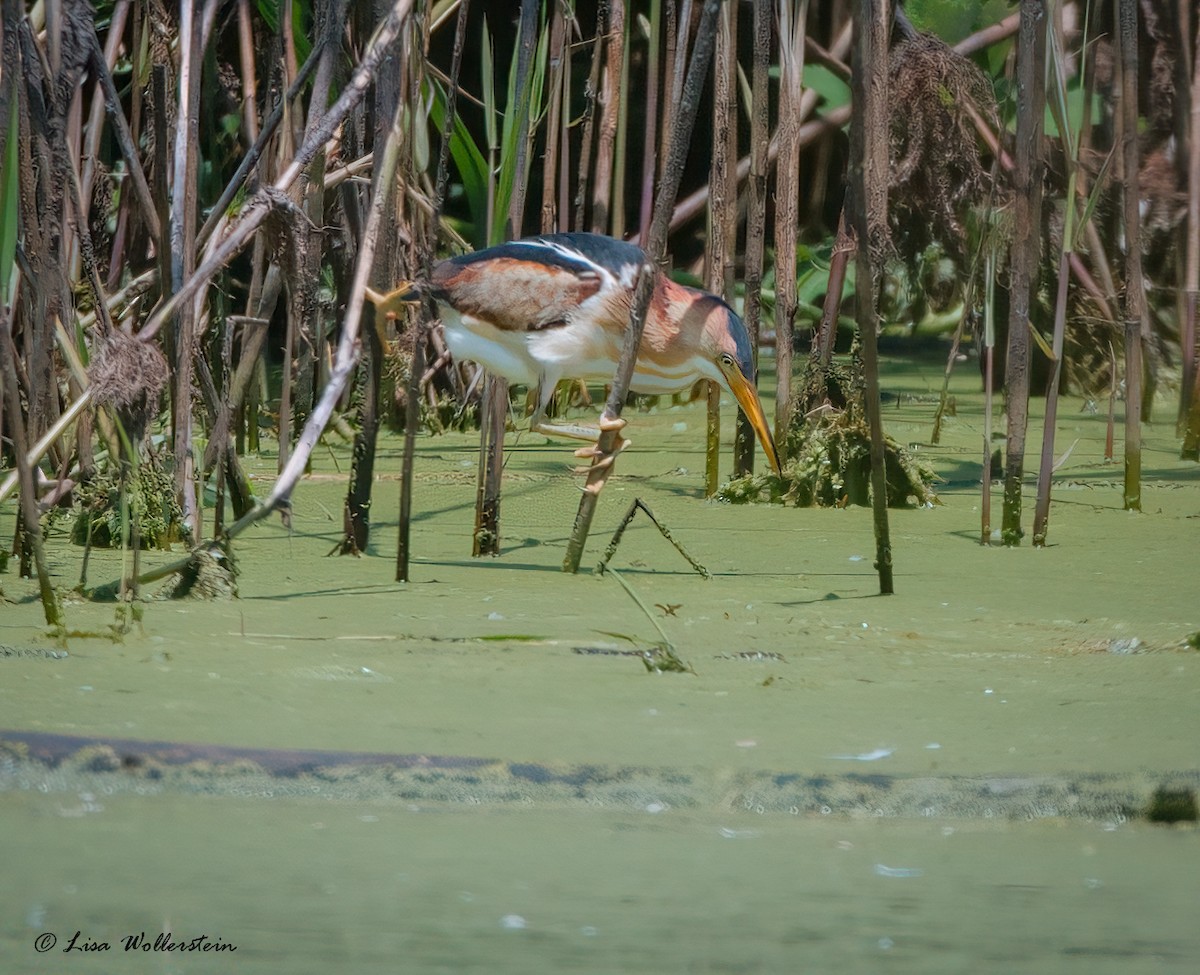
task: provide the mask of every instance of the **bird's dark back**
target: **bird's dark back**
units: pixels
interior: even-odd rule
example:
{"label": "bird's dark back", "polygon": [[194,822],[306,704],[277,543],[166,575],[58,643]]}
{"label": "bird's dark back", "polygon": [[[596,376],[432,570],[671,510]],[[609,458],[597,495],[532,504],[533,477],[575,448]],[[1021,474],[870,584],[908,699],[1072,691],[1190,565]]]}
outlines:
{"label": "bird's dark back", "polygon": [[481,250],[453,257],[444,262],[457,270],[476,263],[499,259],[523,260],[560,268],[582,275],[595,273],[596,266],[601,267],[619,277],[623,268],[640,265],[646,259],[642,249],[631,243],[592,233],[560,233],[543,235],[511,241]]}

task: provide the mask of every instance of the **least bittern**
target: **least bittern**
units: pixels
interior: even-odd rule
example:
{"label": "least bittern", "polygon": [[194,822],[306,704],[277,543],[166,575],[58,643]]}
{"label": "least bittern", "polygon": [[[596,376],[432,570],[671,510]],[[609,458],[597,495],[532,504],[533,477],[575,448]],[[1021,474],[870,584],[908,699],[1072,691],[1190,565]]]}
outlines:
{"label": "least bittern", "polygon": [[[454,358],[474,361],[511,382],[540,389],[531,429],[544,433],[595,441],[596,429],[545,422],[547,408],[560,379],[612,380],[621,353],[638,273],[647,259],[643,250],[633,244],[591,233],[562,233],[522,239],[442,261],[433,268],[427,292],[439,305],[447,346]],[[631,387],[634,392],[649,394],[673,393],[688,388],[700,379],[714,380],[733,394],[757,434],[772,468],[779,473],[778,455],[756,390],[750,339],[744,322],[726,302],[710,293],[678,284],[657,271]],[[422,289],[408,282],[387,295],[369,292],[370,299],[383,311],[395,311],[399,304],[420,301]]]}

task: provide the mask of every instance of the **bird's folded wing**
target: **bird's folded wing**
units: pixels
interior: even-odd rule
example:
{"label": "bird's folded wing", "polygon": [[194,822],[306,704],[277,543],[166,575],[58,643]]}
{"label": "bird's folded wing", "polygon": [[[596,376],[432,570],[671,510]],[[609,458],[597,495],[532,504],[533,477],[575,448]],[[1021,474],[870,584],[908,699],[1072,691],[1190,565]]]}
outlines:
{"label": "bird's folded wing", "polygon": [[460,313],[486,322],[502,330],[535,331],[562,326],[580,313],[586,302],[594,314],[604,315],[606,301],[592,302],[606,284],[601,275],[583,263],[547,260],[546,249],[515,243],[444,262],[435,268],[432,278],[435,297]]}

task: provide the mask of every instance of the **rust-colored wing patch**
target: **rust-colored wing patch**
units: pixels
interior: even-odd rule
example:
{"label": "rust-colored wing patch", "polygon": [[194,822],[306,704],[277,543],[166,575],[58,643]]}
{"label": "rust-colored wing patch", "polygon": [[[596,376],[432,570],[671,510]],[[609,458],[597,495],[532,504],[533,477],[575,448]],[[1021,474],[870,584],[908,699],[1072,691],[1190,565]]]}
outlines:
{"label": "rust-colored wing patch", "polygon": [[499,329],[517,331],[540,330],[564,325],[582,303],[596,294],[602,288],[599,276],[592,274],[578,274],[570,270],[534,261],[504,256],[463,264],[448,261],[436,266],[432,278],[436,296],[460,313],[489,323]]}

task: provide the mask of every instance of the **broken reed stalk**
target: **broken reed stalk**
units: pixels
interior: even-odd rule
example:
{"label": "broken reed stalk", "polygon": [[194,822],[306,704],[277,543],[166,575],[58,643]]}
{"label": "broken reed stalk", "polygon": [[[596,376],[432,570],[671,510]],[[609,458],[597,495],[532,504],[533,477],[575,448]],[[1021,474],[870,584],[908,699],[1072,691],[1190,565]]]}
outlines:
{"label": "broken reed stalk", "polygon": [[852,98],[856,107],[851,126],[851,181],[857,250],[855,297],[865,383],[864,397],[870,436],[871,489],[876,551],[875,567],[879,576],[881,595],[894,593],[892,556],[887,506],[887,482],[879,384],[877,284],[888,239],[889,120],[887,110],[888,65],[891,4],[877,0],[860,0],[855,26],[856,34],[852,80]]}
{"label": "broken reed stalk", "polygon": [[[772,16],[771,0],[753,0],[753,45],[751,79],[750,129],[751,146],[745,248],[745,288],[744,319],[750,338],[757,382],[762,308],[761,296],[765,239],[769,131],[769,69]],[[755,433],[744,413],[738,409],[734,442],[734,477],[751,475],[754,465]]]}
{"label": "broken reed stalk", "polygon": [[[157,302],[160,306],[166,295],[174,291],[172,272],[172,250],[170,236],[171,225],[169,175],[169,141],[167,134],[169,130],[167,64],[156,63],[151,66],[151,84],[153,111],[152,120],[154,139],[152,170],[154,178],[154,195],[158,218],[159,233],[154,237],[158,262],[158,291]],[[164,353],[169,357],[172,353],[172,335],[169,329],[162,342]],[[170,393],[172,400],[176,391],[173,384]],[[149,335],[143,341],[148,341],[155,336]]]}
{"label": "broken reed stalk", "polygon": [[[104,84],[97,84],[92,93],[85,131],[79,147],[79,180],[82,199],[91,200],[98,159],[104,130],[103,122],[105,111],[106,92]],[[117,0],[112,7],[105,47],[100,50],[98,38],[94,30],[87,33],[87,39],[95,57],[95,51],[99,50],[100,66],[93,61],[93,70],[111,72],[118,58],[131,6],[130,0]],[[72,280],[78,280],[80,273],[80,256],[77,244],[73,243],[68,273]]]}
{"label": "broken reed stalk", "polygon": [[931,445],[939,445],[942,425],[949,403],[949,387],[955,363],[958,359],[962,341],[965,334],[968,319],[972,312],[976,281],[977,258],[976,254],[964,288],[963,306],[958,323],[953,334],[944,370],[938,405],[935,411],[930,440]]}
{"label": "broken reed stalk", "polygon": [[[239,60],[242,90],[242,122],[247,139],[253,144],[257,141],[259,133],[257,91],[256,50],[250,4],[252,0],[237,0],[237,10],[238,26],[237,31]],[[315,48],[312,54],[316,54]]]}
{"label": "broken reed stalk", "polygon": [[[499,555],[500,482],[503,465],[503,440],[508,407],[507,384],[503,378],[489,373],[480,366],[475,379],[482,378],[483,388],[480,398],[480,446],[477,469],[475,520],[472,536],[472,555],[476,558],[486,554]],[[496,123],[494,74],[493,70],[484,80],[485,90],[484,104],[485,130],[488,146],[487,215],[487,245],[498,243],[495,232],[496,179],[499,142]],[[485,41],[486,63],[491,70],[490,39]]]}
{"label": "broken reed stalk", "polygon": [[564,572],[577,573],[593,517],[599,493],[610,471],[619,432],[623,424],[620,417],[633,373],[657,268],[664,254],[668,227],[687,155],[704,83],[715,42],[715,22],[721,0],[705,0],[682,97],[673,120],[667,162],[663,170],[648,240],[644,245],[648,258],[639,271],[630,312],[630,320],[616,374],[600,422],[601,431],[597,454],[589,471],[563,563]]}
{"label": "broken reed stalk", "polygon": [[1073,215],[1073,179],[1071,179],[1067,207],[1067,216],[1059,265],[1050,377],[1047,384],[1041,455],[1039,467],[1032,542],[1035,547],[1045,547],[1049,513],[1058,400],[1058,389],[1062,366],[1069,274],[1070,239],[1073,235],[1070,225]]}
{"label": "broken reed stalk", "polygon": [[779,0],[778,6],[780,79],[775,227],[776,304],[775,321],[777,387],[775,409],[774,440],[786,457],[791,416],[793,344],[793,335],[797,304],[796,258],[799,220],[800,138],[802,110],[804,56],[808,0]]}
{"label": "broken reed stalk", "polygon": [[[625,591],[634,601],[659,634],[664,648],[671,657],[676,659],[674,645],[644,602],[636,592],[617,570],[609,568],[608,572],[615,578]],[[682,669],[689,670],[685,664]]]}
{"label": "broken reed stalk", "polygon": [[1017,118],[1014,177],[1014,213],[1010,268],[1010,304],[1005,384],[1008,418],[1001,533],[1004,545],[1019,546],[1021,538],[1022,485],[1030,390],[1030,314],[1040,259],[1041,240],[1042,170],[1041,148],[1045,99],[1046,8],[1044,0],[1021,0],[1017,56]]}
{"label": "broken reed stalk", "polygon": [[477,477],[476,510],[472,546],[472,557],[500,555],[500,518],[502,473],[504,464],[503,440],[506,429],[508,406],[508,384],[502,377],[485,372],[480,403],[481,444]]}
{"label": "broken reed stalk", "polygon": [[1141,511],[1141,425],[1143,366],[1141,326],[1144,291],[1141,257],[1138,128],[1138,0],[1119,0],[1119,33],[1121,96],[1121,137],[1124,166],[1122,189],[1126,260],[1123,309],[1125,324],[1125,414],[1124,481],[1123,500],[1125,510]]}
{"label": "broken reed stalk", "polygon": [[[663,101],[659,133],[669,133],[672,128],[675,109],[681,99],[686,72],[688,51],[692,20],[692,0],[681,0],[678,12],[674,3],[666,4],[666,40],[662,73],[667,96]],[[669,139],[657,138],[659,173],[665,168],[669,147]],[[640,229],[637,241],[648,240],[649,226],[647,221],[647,226]]]}
{"label": "broken reed stalk", "polygon": [[1104,461],[1109,462],[1114,461],[1115,423],[1115,413],[1118,382],[1118,365],[1114,345],[1110,339],[1109,344],[1110,386],[1108,400]]}
{"label": "broken reed stalk", "polygon": [[707,580],[713,578],[708,569],[691,556],[673,536],[669,530],[640,498],[635,498],[614,533],[610,542],[597,566],[597,574],[603,574],[614,556],[625,531],[639,510],[647,516],[662,535],[690,565],[700,575]]}
{"label": "broken reed stalk", "polygon": [[[737,4],[725,3],[719,15],[713,65],[713,116],[706,258],[706,285],[708,290],[732,304],[734,297],[734,253],[736,245],[738,204],[736,171],[737,153]],[[718,490],[720,479],[720,388],[711,381],[705,381],[706,407],[705,495],[711,498]]]}

